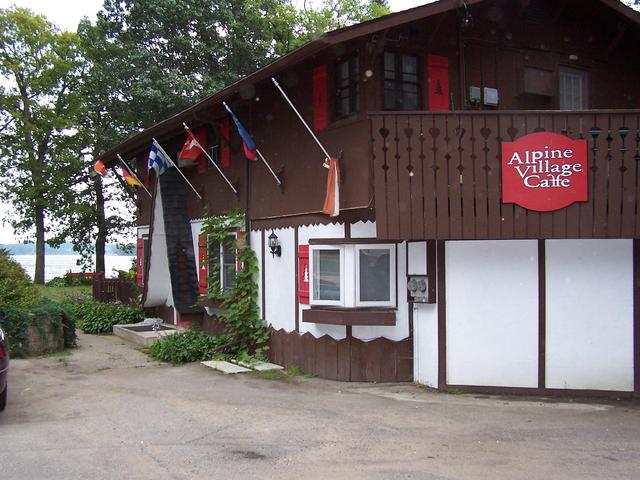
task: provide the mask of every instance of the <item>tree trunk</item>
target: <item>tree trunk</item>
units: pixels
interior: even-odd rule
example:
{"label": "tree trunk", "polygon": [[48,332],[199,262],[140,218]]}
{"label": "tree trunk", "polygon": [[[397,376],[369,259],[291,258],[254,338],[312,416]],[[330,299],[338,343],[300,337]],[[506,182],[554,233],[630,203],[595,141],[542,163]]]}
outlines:
{"label": "tree trunk", "polygon": [[45,272],[45,228],[44,223],[45,211],[43,206],[36,203],[35,210],[36,247],[36,258],[34,279],[34,283],[39,284],[44,284]]}
{"label": "tree trunk", "polygon": [[102,186],[101,176],[96,176],[93,181],[96,203],[96,219],[97,233],[95,245],[96,263],[96,272],[102,274],[104,279],[105,271],[105,252],[108,233],[105,218],[105,201]]}

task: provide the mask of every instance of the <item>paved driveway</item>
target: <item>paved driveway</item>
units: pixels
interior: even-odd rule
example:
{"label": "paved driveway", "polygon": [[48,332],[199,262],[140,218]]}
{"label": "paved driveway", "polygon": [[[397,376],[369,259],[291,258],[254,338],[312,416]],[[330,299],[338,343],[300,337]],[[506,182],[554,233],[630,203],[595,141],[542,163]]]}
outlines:
{"label": "paved driveway", "polygon": [[65,356],[12,361],[8,408],[0,416],[0,478],[21,480],[36,479],[202,479],[305,478],[524,479],[632,479],[640,476],[640,406],[636,403],[603,403],[553,402],[497,397],[462,396],[433,393],[411,385],[363,385],[338,383],[300,377],[284,381],[268,380],[252,375],[225,377],[198,364],[175,367],[154,362],[116,337],[81,336],[80,348]]}

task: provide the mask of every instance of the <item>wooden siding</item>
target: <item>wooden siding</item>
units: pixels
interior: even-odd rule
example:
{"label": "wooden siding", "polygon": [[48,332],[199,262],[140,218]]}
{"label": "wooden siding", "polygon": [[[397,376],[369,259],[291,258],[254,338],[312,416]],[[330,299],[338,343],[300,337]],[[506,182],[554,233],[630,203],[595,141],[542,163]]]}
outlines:
{"label": "wooden siding", "polygon": [[[580,238],[640,238],[640,222],[638,218],[640,159],[640,110],[568,111],[453,112],[445,113],[405,112],[378,112],[370,114],[377,228],[379,239],[511,239]],[[588,140],[589,200],[552,212],[537,212],[501,202],[501,142],[514,140],[524,135],[541,131],[548,131]]]}
{"label": "wooden siding", "polygon": [[413,342],[411,338],[396,342],[380,337],[370,341],[363,341],[352,337],[336,340],[327,335],[317,338],[308,332],[302,335],[296,332],[289,333],[283,330],[272,330],[267,353],[271,361],[287,368],[298,366],[303,372],[312,374],[325,379],[344,381],[383,382],[407,382],[413,380]]}

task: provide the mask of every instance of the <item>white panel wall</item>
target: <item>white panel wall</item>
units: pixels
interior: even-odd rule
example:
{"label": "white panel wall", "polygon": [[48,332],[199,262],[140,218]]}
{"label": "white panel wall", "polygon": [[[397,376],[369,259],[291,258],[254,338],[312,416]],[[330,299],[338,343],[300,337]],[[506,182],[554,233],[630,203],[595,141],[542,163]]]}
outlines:
{"label": "white panel wall", "polygon": [[[281,257],[272,257],[266,241],[263,253],[265,257],[265,321],[276,329],[284,329],[288,332],[295,330],[295,249],[295,232],[293,228],[286,228],[282,229],[275,229],[274,233],[278,236],[282,250]],[[271,233],[270,229],[267,235]]]}
{"label": "white panel wall", "polygon": [[199,221],[191,220],[191,230],[195,259],[196,259],[198,280],[200,282],[200,276],[201,270],[200,272],[199,247],[199,237],[202,227],[203,222]]}
{"label": "white panel wall", "polygon": [[351,238],[376,238],[376,226],[375,222],[369,222],[371,221],[364,222],[360,221],[350,225]]}
{"label": "white panel wall", "polygon": [[397,245],[397,256],[396,260],[397,270],[397,297],[396,326],[353,326],[352,331],[353,337],[363,340],[370,340],[380,337],[384,337],[393,340],[401,340],[407,338],[409,334],[408,319],[408,311],[409,305],[406,299],[407,286],[406,267],[406,252],[407,244],[404,242]]}
{"label": "white panel wall", "polygon": [[414,329],[414,381],[434,388],[438,388],[438,316],[436,304],[415,304],[414,309],[413,327]]}
{"label": "white panel wall", "polygon": [[249,245],[251,249],[255,252],[257,259],[258,268],[258,272],[254,278],[254,280],[258,286],[258,294],[257,303],[260,314],[260,318],[264,318],[262,310],[262,294],[263,296],[262,285],[261,271],[262,265],[262,257],[263,253],[262,246],[262,231],[251,231],[249,234]]}
{"label": "white panel wall", "polygon": [[[298,240],[299,244],[308,244],[310,238],[344,238],[344,224],[330,224],[328,225],[320,225],[300,226],[298,232]],[[303,316],[302,311],[309,308],[309,305],[300,305],[299,318],[299,327],[301,333],[310,332],[314,337],[318,338],[324,335],[329,335],[337,341],[346,337],[346,327],[342,326],[316,324],[310,323],[305,323],[301,320]],[[294,298],[294,293],[291,297]]]}
{"label": "white panel wall", "polygon": [[631,240],[554,240],[546,242],[546,384],[547,388],[577,389],[599,389],[628,391],[633,390],[633,256]]}
{"label": "white panel wall", "polygon": [[524,387],[537,387],[538,341],[538,290],[537,241],[453,241],[446,243],[446,339],[447,380],[448,384]]}

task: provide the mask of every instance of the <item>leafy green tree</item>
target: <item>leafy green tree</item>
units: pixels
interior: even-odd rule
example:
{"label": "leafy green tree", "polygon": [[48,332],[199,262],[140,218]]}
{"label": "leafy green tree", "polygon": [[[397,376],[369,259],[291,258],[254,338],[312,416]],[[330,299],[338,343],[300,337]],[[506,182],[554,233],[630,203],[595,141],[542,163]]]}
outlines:
{"label": "leafy green tree", "polygon": [[45,245],[46,236],[52,227],[47,221],[49,216],[55,212],[63,197],[72,191],[74,175],[81,164],[81,137],[78,133],[77,115],[81,105],[79,87],[85,64],[77,45],[77,35],[69,32],[60,32],[43,17],[21,8],[0,9],[0,74],[3,78],[0,88],[0,175],[2,179],[0,198],[12,204],[9,221],[17,233],[35,232],[36,254],[35,283],[44,283]]}

